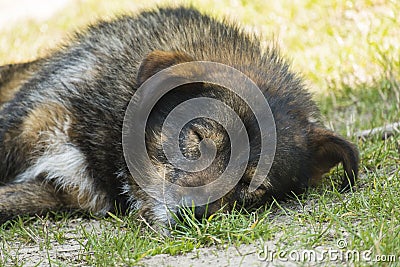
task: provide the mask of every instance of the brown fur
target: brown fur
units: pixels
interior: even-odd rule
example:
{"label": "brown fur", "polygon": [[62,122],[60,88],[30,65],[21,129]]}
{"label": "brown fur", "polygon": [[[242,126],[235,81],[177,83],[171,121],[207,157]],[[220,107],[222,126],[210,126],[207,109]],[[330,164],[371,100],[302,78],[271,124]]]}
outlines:
{"label": "brown fur", "polygon": [[34,73],[34,71],[38,68],[40,64],[40,60],[36,60],[38,61],[19,64],[13,64],[5,65],[0,67],[0,83],[1,87],[0,94],[0,109],[3,104],[13,99],[15,95],[19,90],[24,83],[31,78]]}

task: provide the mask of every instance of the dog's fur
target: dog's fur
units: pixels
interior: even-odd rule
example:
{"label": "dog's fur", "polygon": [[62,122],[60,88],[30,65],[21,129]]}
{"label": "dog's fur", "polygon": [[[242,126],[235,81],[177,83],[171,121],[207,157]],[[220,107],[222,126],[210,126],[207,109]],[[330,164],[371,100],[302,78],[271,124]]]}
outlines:
{"label": "dog's fur", "polygon": [[[179,63],[194,61],[209,61],[222,63],[236,68],[253,80],[262,91],[270,106],[275,119],[277,138],[276,154],[270,172],[260,187],[251,194],[247,189],[257,162],[260,148],[260,138],[257,123],[248,106],[237,95],[215,85],[200,83],[182,86],[164,96],[152,111],[146,130],[146,144],[154,165],[165,171],[164,176],[178,185],[192,186],[209,183],[225,168],[230,152],[229,139],[221,125],[209,119],[201,118],[192,121],[182,129],[181,149],[187,158],[196,158],[199,154],[199,142],[205,138],[211,138],[217,146],[217,158],[210,167],[197,173],[186,173],[171,167],[162,152],[160,125],[172,107],[188,99],[203,96],[213,97],[230,105],[244,122],[249,135],[251,149],[250,158],[245,174],[235,188],[222,198],[208,205],[208,215],[222,207],[229,210],[235,205],[246,208],[260,207],[272,198],[282,198],[292,193],[301,193],[310,185],[318,183],[323,174],[339,163],[343,164],[345,172],[342,189],[350,188],[357,176],[358,154],[356,147],[341,137],[323,127],[319,120],[319,111],[304,87],[301,80],[279,56],[275,47],[263,49],[258,38],[241,30],[231,23],[219,21],[190,8],[179,7],[143,12],[135,16],[123,16],[109,22],[100,22],[79,33],[68,43],[48,56],[29,63],[0,66],[0,222],[25,214],[41,214],[48,211],[68,208],[103,214],[117,206],[125,210],[137,210],[147,220],[164,224],[172,218],[169,212],[178,212],[179,207],[168,207],[146,194],[135,182],[128,170],[123,156],[121,134],[125,110],[136,89],[148,78],[160,70]],[[196,216],[206,215],[204,207],[197,207]],[[151,173],[142,173],[146,179],[152,179]]]}

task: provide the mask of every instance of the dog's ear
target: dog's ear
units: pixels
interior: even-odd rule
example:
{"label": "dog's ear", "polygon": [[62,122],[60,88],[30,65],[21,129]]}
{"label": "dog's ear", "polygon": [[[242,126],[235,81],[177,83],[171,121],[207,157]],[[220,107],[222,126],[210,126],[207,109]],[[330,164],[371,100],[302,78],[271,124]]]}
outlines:
{"label": "dog's ear", "polygon": [[137,79],[139,84],[140,85],[149,78],[158,72],[171,66],[181,63],[193,61],[194,59],[186,53],[177,51],[164,51],[156,50],[149,53],[143,60],[139,68],[138,73]]}
{"label": "dog's ear", "polygon": [[342,162],[345,173],[340,190],[343,191],[349,190],[354,183],[358,175],[359,154],[357,148],[351,143],[332,132],[326,129],[318,127],[314,127],[310,132],[310,136],[309,143],[311,150],[313,162],[313,168],[312,172],[311,183],[315,183],[319,181],[324,173],[327,173],[333,167]]}

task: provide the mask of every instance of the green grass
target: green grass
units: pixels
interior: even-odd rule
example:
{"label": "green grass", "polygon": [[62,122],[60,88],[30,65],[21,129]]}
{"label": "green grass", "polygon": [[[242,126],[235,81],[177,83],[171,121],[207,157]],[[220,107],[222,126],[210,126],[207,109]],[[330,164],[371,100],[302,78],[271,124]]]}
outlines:
{"label": "green grass", "polygon": [[[164,253],[175,255],[213,245],[223,248],[227,245],[254,244],[261,247],[263,242],[273,240],[277,250],[282,251],[297,249],[327,248],[338,249],[337,240],[345,240],[347,244],[345,249],[362,251],[371,250],[372,255],[397,255],[397,263],[400,262],[400,210],[397,205],[400,201],[400,133],[382,141],[379,135],[359,141],[354,135],[358,131],[399,121],[400,93],[400,5],[398,1],[233,1],[190,1],[203,10],[220,16],[224,14],[238,19],[244,25],[253,27],[267,38],[274,37],[282,48],[282,52],[293,61],[293,69],[301,71],[315,93],[315,98],[320,106],[325,124],[357,144],[361,154],[360,178],[353,193],[340,194],[335,189],[335,182],[343,173],[341,168],[336,168],[327,176],[323,185],[285,203],[273,203],[254,213],[236,212],[229,214],[219,213],[209,219],[195,220],[189,211],[186,217],[186,224],[181,224],[167,237],[130,217],[116,216],[95,219],[82,217],[78,214],[59,213],[43,218],[25,218],[0,226],[0,265],[24,266],[30,259],[23,252],[28,246],[36,247],[44,263],[50,263],[57,266],[79,264],[102,266],[120,266],[133,265],[146,256]],[[89,0],[72,4],[49,21],[38,23],[24,21],[12,28],[1,32],[0,53],[0,64],[26,60],[45,54],[46,49],[53,47],[66,33],[91,21],[97,16],[106,16],[151,5],[157,1],[148,1],[145,6],[137,1],[99,1]],[[68,246],[74,246],[71,254],[63,254],[62,249],[68,250]],[[355,265],[368,265],[368,262],[356,262]]]}

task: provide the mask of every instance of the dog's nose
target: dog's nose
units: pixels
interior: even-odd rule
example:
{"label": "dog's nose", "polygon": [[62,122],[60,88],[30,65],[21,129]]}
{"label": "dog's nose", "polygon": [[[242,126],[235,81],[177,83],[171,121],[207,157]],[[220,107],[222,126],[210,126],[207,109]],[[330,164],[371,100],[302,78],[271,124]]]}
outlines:
{"label": "dog's nose", "polygon": [[185,216],[187,216],[193,213],[194,217],[198,220],[202,220],[201,219],[206,216],[207,210],[207,205],[202,205],[196,206],[196,205],[192,198],[188,197],[184,197],[181,202],[180,209],[178,209],[177,215],[179,220],[184,220]]}
{"label": "dog's nose", "polygon": [[194,206],[190,207],[186,206],[184,206],[177,210],[177,217],[179,220],[184,222],[187,219],[184,219],[188,216],[192,216],[192,212],[194,216],[197,220],[201,221],[202,218],[206,216],[206,206]]}

